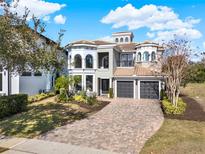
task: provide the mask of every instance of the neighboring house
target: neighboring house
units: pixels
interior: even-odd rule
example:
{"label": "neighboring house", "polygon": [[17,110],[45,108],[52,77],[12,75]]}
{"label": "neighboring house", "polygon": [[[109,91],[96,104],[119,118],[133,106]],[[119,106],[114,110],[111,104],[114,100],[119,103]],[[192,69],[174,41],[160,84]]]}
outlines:
{"label": "neighboring house", "polygon": [[68,52],[68,75],[78,76],[81,78],[81,82],[75,87],[78,90],[90,90],[97,93],[97,95],[107,95],[109,91],[109,88],[113,88],[114,96],[117,97],[133,98],[138,99],[144,98],[153,99],[159,99],[163,81],[163,77],[161,74],[161,68],[159,59],[161,56],[164,50],[159,44],[148,41],[141,43],[134,43],[133,40],[134,35],[130,32],[119,32],[112,35],[114,42],[96,41],[86,41],[88,40],[77,41],[67,45],[66,48]]}
{"label": "neighboring house", "polygon": [[[53,87],[55,76],[56,75],[51,73],[53,72],[44,71],[34,72],[23,72],[21,75],[17,74],[13,74],[10,76],[8,76],[8,72],[7,70],[4,70],[0,71],[0,95],[16,94],[23,93],[30,95],[34,95],[44,91],[50,91]],[[55,42],[44,36],[40,34],[39,44],[39,48],[40,46],[44,46],[49,43],[50,44],[55,44]],[[51,48],[52,46],[53,45],[49,45],[48,48]]]}

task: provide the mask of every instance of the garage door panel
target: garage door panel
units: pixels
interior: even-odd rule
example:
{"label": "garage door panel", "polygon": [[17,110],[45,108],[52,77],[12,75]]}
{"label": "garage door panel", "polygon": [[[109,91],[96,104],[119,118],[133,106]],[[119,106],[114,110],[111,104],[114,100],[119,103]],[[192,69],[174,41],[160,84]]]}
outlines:
{"label": "garage door panel", "polygon": [[157,81],[141,81],[140,84],[140,98],[151,99],[158,99],[159,97],[159,82]]}
{"label": "garage door panel", "polygon": [[133,86],[133,81],[117,81],[117,97],[132,98],[133,98],[134,87]]}

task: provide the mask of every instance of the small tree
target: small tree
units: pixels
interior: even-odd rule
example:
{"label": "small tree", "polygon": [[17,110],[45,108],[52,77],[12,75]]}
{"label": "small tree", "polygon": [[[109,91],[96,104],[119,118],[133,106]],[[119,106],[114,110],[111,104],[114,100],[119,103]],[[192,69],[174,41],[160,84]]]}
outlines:
{"label": "small tree", "polygon": [[190,47],[191,42],[184,39],[179,39],[175,37],[176,38],[172,40],[167,43],[164,44],[165,51],[163,55],[162,62],[162,72],[165,74],[166,88],[167,95],[172,104],[177,107],[180,91],[180,87],[182,80],[184,77],[186,73],[187,67],[189,61],[189,57],[191,53],[191,45]]}
{"label": "small tree", "polygon": [[[19,16],[17,12],[12,12],[12,7],[18,7],[18,0],[12,1],[5,0],[1,0],[0,5],[3,9],[3,14],[0,18],[0,69],[8,70],[9,74],[16,73],[20,74],[25,71],[31,71],[46,70],[50,71],[60,69],[64,61],[59,57],[61,50],[59,50],[60,46],[60,43],[56,43],[47,39],[45,44],[42,45],[40,41],[42,34],[45,30],[45,25],[38,19],[33,15],[32,20],[29,21],[28,18],[30,11],[25,8],[25,12],[23,16]],[[16,5],[11,6],[11,2],[16,2]],[[62,37],[62,35],[60,32],[59,39],[60,41]],[[33,27],[28,26],[33,23]]]}

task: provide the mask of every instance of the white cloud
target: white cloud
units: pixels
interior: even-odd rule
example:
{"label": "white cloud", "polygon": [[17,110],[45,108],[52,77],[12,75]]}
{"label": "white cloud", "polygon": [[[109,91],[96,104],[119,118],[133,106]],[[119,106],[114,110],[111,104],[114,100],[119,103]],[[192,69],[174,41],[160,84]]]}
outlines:
{"label": "white cloud", "polygon": [[66,17],[60,14],[60,15],[55,16],[54,20],[56,24],[65,24],[66,20]]}
{"label": "white cloud", "polygon": [[48,22],[50,21],[50,16],[45,16],[44,18],[43,16],[43,21]]}
{"label": "white cloud", "polygon": [[201,37],[202,36],[201,32],[196,29],[194,29],[194,26],[200,22],[200,19],[196,19],[192,17],[188,17],[183,20],[179,18],[179,15],[174,12],[173,9],[166,6],[158,6],[150,4],[151,5],[145,5],[140,8],[135,8],[132,4],[128,4],[123,7],[119,7],[115,10],[111,10],[106,16],[101,19],[101,22],[107,24],[112,24],[113,29],[114,28],[118,28],[122,27],[127,26],[129,30],[132,30],[146,27],[147,28],[151,31],[147,33],[147,36],[151,38],[151,37],[158,36],[161,40],[163,33],[166,37],[170,38],[170,33],[171,35],[176,34],[182,34],[179,32],[185,33],[191,38],[196,39]]}
{"label": "white cloud", "polygon": [[203,46],[205,50],[205,42],[203,42]]}
{"label": "white cloud", "polygon": [[[65,4],[61,4],[57,3],[47,2],[44,0],[20,0],[17,7],[12,9],[12,11],[14,11],[18,13],[18,14],[22,16],[23,14],[24,16],[25,8],[25,7],[29,9],[27,10],[30,10],[29,17],[32,18],[30,17],[34,14],[36,17],[41,18],[49,15],[56,12],[57,11],[61,10],[62,8],[66,6]],[[15,5],[17,0],[14,0],[14,2],[12,2],[11,6],[13,6]]]}
{"label": "white cloud", "polygon": [[155,33],[149,32],[148,31],[146,35],[150,38],[151,38],[155,37]]}
{"label": "white cloud", "polygon": [[113,42],[113,38],[110,36],[106,36],[102,37],[96,40],[108,41],[109,42]]}

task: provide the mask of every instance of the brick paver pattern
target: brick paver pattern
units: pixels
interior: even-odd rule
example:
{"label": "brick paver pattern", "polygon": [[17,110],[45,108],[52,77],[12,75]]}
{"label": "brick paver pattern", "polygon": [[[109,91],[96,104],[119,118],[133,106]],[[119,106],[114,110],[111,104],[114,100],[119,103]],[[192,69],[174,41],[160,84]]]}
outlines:
{"label": "brick paver pattern", "polygon": [[113,99],[112,102],[100,111],[86,119],[81,120],[64,126],[56,129],[45,134],[39,137],[40,139],[59,142],[96,148],[110,151],[120,153],[131,153],[129,154],[139,153],[141,149],[147,140],[159,129],[162,124],[164,119],[162,111],[158,100],[144,100],[122,99]]}

